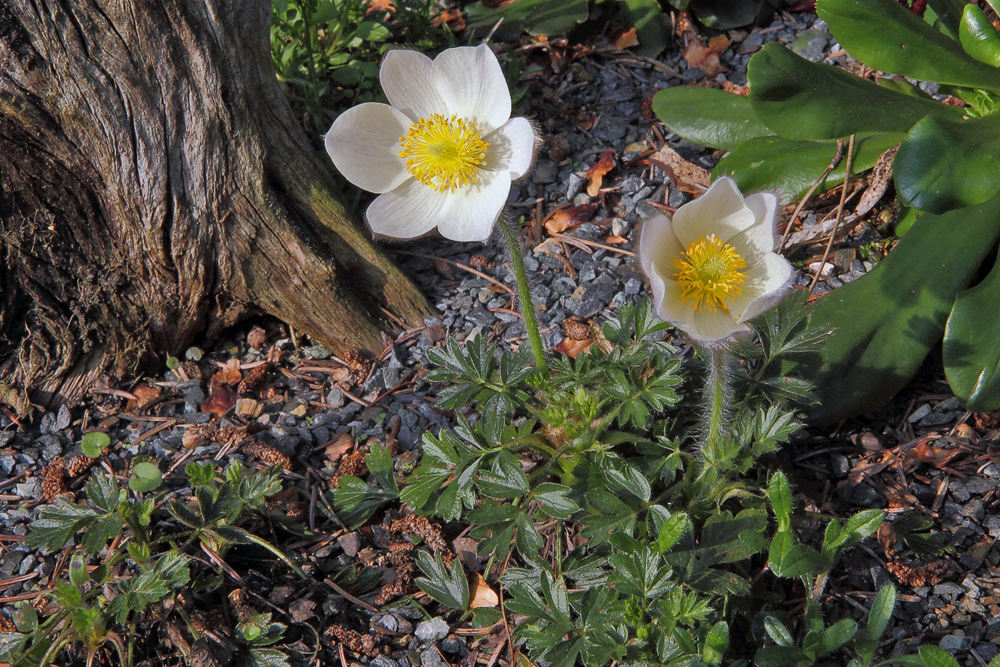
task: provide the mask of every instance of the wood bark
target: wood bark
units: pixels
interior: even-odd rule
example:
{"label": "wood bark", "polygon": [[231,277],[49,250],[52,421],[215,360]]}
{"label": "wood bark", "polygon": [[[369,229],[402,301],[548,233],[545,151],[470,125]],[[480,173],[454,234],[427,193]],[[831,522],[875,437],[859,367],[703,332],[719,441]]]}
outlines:
{"label": "wood bark", "polygon": [[387,332],[421,323],[427,306],[416,288],[391,264],[338,201],[327,158],[314,150],[283,96],[270,63],[270,0],[0,0],[0,301],[0,402],[17,403],[27,388],[42,405],[76,397],[101,373],[125,376],[135,372],[148,352],[181,353],[202,333],[210,338],[252,314],[272,314],[339,354],[349,348],[380,349]]}

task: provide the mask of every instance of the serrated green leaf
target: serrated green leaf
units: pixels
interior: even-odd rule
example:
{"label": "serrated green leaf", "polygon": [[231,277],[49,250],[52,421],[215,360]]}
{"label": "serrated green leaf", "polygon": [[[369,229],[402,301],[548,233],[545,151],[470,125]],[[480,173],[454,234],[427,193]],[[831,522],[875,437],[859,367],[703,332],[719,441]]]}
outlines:
{"label": "serrated green leaf", "polygon": [[537,559],[540,555],[544,544],[544,540],[526,513],[522,512],[517,515],[516,524],[515,545],[519,553],[524,557],[528,559]]}
{"label": "serrated green leaf", "polygon": [[885,514],[884,510],[870,509],[855,513],[845,524],[845,531],[855,535],[858,541],[874,534],[884,519]]}
{"label": "serrated green leaf", "polygon": [[271,648],[253,647],[249,649],[249,656],[248,667],[291,667],[288,656],[280,650]]}
{"label": "serrated green leaf", "polygon": [[91,476],[86,488],[88,499],[98,508],[106,513],[113,512],[118,509],[119,497],[119,491],[117,480],[112,476],[101,472],[97,472]]}
{"label": "serrated green leaf", "polygon": [[707,634],[702,652],[702,660],[709,665],[720,665],[729,646],[730,640],[728,624],[722,620],[713,625]]}
{"label": "serrated green leaf", "polygon": [[534,495],[543,510],[549,515],[556,518],[567,519],[574,513],[580,510],[579,506],[569,495],[572,491],[571,487],[559,484],[544,482],[535,487]]}
{"label": "serrated green leaf", "polygon": [[394,473],[394,464],[391,452],[388,447],[374,443],[365,458],[366,466],[370,473],[383,489],[398,494],[399,490]]}
{"label": "serrated green leaf", "polygon": [[101,552],[108,543],[120,535],[124,525],[124,519],[119,513],[115,512],[99,519],[90,525],[84,533],[81,543],[87,554],[92,556]]}
{"label": "serrated green leaf", "polygon": [[764,628],[769,637],[780,647],[790,647],[794,645],[794,639],[787,627],[779,620],[773,616],[767,615],[764,621]]}
{"label": "serrated green leaf", "polygon": [[668,551],[674,547],[683,535],[691,526],[689,517],[685,514],[681,513],[676,513],[664,522],[659,532],[656,545],[658,550],[661,554]]}
{"label": "serrated green leaf", "polygon": [[396,498],[396,494],[390,491],[375,488],[356,477],[344,474],[339,480],[339,488],[334,491],[333,502],[334,507],[340,514],[341,519],[349,529],[354,529],[364,524],[383,504]]}
{"label": "serrated green leaf", "polygon": [[514,499],[530,491],[528,479],[521,467],[520,462],[508,451],[502,451],[497,454],[489,470],[481,470],[476,483],[479,489],[484,495],[498,499]]}
{"label": "serrated green leaf", "polygon": [[896,592],[895,587],[891,584],[886,584],[881,588],[873,601],[869,616],[867,627],[869,636],[876,638],[881,637],[887,627],[893,611],[895,607],[896,597]]}
{"label": "serrated green leaf", "polygon": [[851,641],[855,636],[857,632],[857,623],[851,619],[843,619],[823,631],[821,642],[821,655],[825,654],[837,649]]}
{"label": "serrated green leaf", "polygon": [[153,567],[130,579],[121,579],[117,582],[121,593],[114,598],[108,608],[109,612],[114,615],[117,623],[125,623],[130,613],[138,613],[144,611],[151,605],[158,602],[187,584],[190,578],[188,562],[187,558],[175,552],[168,552],[159,558]]}
{"label": "serrated green leaf", "polygon": [[63,498],[59,498],[55,503],[44,507],[39,518],[30,524],[30,529],[25,538],[25,545],[31,548],[43,547],[50,551],[56,551],[62,548],[74,535],[97,519],[99,515],[94,511],[71,502]]}
{"label": "serrated green leaf", "polygon": [[470,597],[468,582],[462,568],[460,559],[454,558],[450,566],[446,566],[438,555],[432,555],[425,551],[419,551],[416,559],[417,565],[426,576],[415,579],[415,583],[425,592],[441,604],[459,611],[464,611],[468,608]]}
{"label": "serrated green leaf", "polygon": [[779,532],[789,530],[792,510],[792,495],[790,486],[787,477],[780,471],[772,474],[768,488],[768,497],[770,501],[772,509],[777,519]]}

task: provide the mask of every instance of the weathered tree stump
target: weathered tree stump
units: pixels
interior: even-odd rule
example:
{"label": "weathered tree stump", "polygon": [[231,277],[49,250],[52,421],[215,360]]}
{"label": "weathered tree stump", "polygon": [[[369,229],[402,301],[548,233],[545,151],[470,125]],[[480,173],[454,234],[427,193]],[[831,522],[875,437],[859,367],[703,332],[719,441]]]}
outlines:
{"label": "weathered tree stump", "polygon": [[43,405],[78,396],[100,373],[133,374],[149,351],[180,353],[200,334],[211,336],[253,314],[272,314],[338,353],[352,347],[379,349],[388,331],[421,323],[427,305],[415,287],[387,260],[335,196],[328,162],[314,151],[283,96],[272,68],[269,50],[270,1],[261,0],[0,0],[0,309],[0,399],[23,409],[24,389]]}

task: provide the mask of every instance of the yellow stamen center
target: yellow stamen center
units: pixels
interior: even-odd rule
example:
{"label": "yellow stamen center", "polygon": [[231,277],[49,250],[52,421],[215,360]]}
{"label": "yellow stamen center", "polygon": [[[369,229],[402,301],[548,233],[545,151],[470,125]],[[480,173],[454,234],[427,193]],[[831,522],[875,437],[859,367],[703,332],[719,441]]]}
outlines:
{"label": "yellow stamen center", "polygon": [[725,300],[733,301],[735,296],[741,295],[741,287],[748,276],[740,270],[746,268],[746,263],[732,245],[723,242],[713,234],[689,244],[679,258],[674,258],[675,272],[673,276],[682,290],[682,299],[697,311],[707,310],[715,314],[720,308],[726,312],[730,312]]}
{"label": "yellow stamen center", "polygon": [[486,150],[491,145],[482,139],[477,125],[473,122],[468,122],[454,115],[447,117],[441,114],[432,114],[412,125],[405,137],[399,137],[403,150],[398,154],[406,160],[406,168],[413,177],[422,183],[440,192],[453,192],[455,188],[478,182],[480,169],[485,163]]}

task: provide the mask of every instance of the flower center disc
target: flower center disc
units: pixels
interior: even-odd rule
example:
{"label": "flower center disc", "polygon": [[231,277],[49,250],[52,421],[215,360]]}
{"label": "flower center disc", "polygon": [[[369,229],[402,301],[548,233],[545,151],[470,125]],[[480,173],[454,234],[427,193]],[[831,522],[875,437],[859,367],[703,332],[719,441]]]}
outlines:
{"label": "flower center disc", "polygon": [[741,287],[748,276],[740,270],[746,268],[746,263],[732,245],[723,242],[713,234],[699,239],[688,245],[679,258],[674,258],[675,272],[673,276],[682,290],[682,299],[695,310],[700,311],[707,310],[714,314],[721,308],[724,312],[729,312],[726,302],[741,294]]}
{"label": "flower center disc", "polygon": [[490,144],[482,140],[477,125],[454,116],[446,117],[441,114],[432,114],[413,124],[405,137],[399,137],[403,149],[398,155],[405,159],[407,171],[420,182],[440,192],[453,192],[455,188],[478,182],[480,168],[485,162],[486,150]]}

